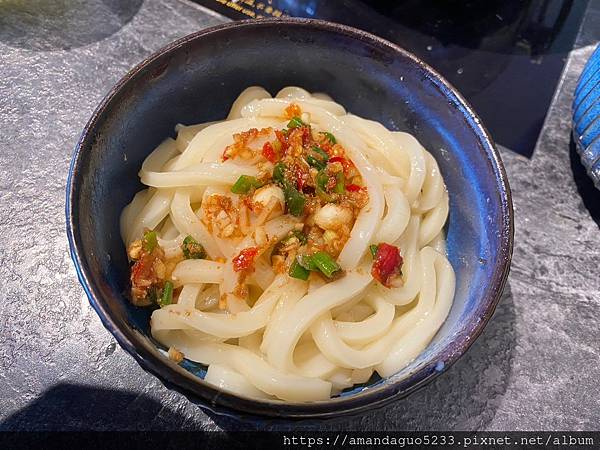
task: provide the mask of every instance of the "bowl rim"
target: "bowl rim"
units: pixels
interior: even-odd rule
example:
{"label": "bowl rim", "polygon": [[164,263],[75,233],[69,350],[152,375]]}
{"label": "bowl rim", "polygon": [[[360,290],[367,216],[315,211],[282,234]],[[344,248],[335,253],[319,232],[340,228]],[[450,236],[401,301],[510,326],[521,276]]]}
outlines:
{"label": "bowl rim", "polygon": [[[126,73],[105,96],[93,112],[75,146],[70,163],[66,187],[66,228],[71,256],[80,282],[90,303],[107,329],[111,332],[118,342],[144,369],[158,378],[167,388],[176,390],[201,407],[215,413],[239,419],[325,419],[360,413],[372,408],[379,408],[397,399],[406,397],[443,373],[464,354],[481,333],[493,314],[502,294],[509,272],[514,240],[514,216],[511,193],[504,165],[489,133],[471,106],[457,90],[436,71],[416,56],[393,43],[370,33],[348,26],[318,19],[281,18],[227,22],[192,33],[172,42],[153,53]],[[396,374],[386,378],[384,382],[355,396],[339,397],[326,401],[310,403],[294,403],[275,401],[260,401],[246,398],[215,388],[184,369],[153,352],[140,342],[132,327],[121,329],[112,317],[96,285],[92,282],[76,220],[78,191],[81,176],[80,167],[84,152],[93,145],[96,129],[125,86],[136,77],[161,62],[178,49],[212,34],[248,28],[275,27],[283,25],[339,34],[365,42],[409,59],[418,66],[441,93],[453,101],[453,105],[459,109],[480,143],[479,149],[494,175],[501,207],[499,261],[478,307],[473,313],[472,317],[452,341],[436,352],[431,360],[401,380]]]}

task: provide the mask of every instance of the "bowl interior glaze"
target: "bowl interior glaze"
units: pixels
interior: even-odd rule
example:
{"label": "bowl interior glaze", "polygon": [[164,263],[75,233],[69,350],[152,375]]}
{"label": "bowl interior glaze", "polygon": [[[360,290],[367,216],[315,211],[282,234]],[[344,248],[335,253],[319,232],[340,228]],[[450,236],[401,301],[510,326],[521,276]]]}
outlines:
{"label": "bowl interior glaze", "polygon": [[[162,50],[131,71],[107,96],[87,125],[74,154],[67,189],[67,223],[72,255],[84,288],[106,327],[115,335],[120,344],[148,370],[201,405],[220,412],[287,417],[329,417],[358,412],[408,394],[448,367],[468,348],[492,314],[508,274],[512,245],[512,203],[502,164],[483,126],[458,94],[426,65],[392,44],[360,31],[320,21],[297,20],[277,21],[269,20],[224,25],[190,35]],[[292,404],[260,402],[220,392],[160,354],[149,336],[149,311],[130,306],[124,294],[128,289],[128,264],[119,233],[119,214],[141,187],[137,174],[146,155],[167,136],[173,136],[176,123],[190,124],[223,119],[236,96],[249,85],[262,85],[274,95],[283,86],[296,85],[311,91],[326,92],[353,113],[382,123],[390,129],[411,132],[437,159],[450,194],[450,214],[447,226],[448,254],[458,279],[454,304],[446,322],[427,349],[403,372],[328,401],[310,404]]]}

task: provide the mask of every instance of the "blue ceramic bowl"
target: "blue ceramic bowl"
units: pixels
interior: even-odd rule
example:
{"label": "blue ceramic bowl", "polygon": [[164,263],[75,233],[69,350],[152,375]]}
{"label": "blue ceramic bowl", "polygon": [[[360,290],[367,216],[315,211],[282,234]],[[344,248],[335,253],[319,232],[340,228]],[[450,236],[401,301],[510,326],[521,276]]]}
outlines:
{"label": "blue ceramic bowl", "polygon": [[[469,105],[442,77],[413,55],[380,38],[352,28],[321,21],[289,19],[230,23],[192,34],[160,50],[126,75],[103,100],[86,126],[74,152],[67,185],[67,230],[72,256],[82,285],[105,326],[140,365],[203,407],[240,417],[326,418],[361,412],[408,395],[447,369],[470,347],[494,312],[509,271],[513,239],[513,213],[509,187],[501,160],[488,134]],[[388,128],[410,132],[437,158],[450,195],[450,214],[448,224],[448,254],[457,276],[456,297],[448,319],[426,350],[408,367],[392,377],[376,380],[328,401],[307,404],[258,401],[225,393],[202,381],[203,367],[188,363],[179,366],[166,358],[149,335],[149,310],[131,306],[124,295],[128,288],[128,262],[119,234],[119,213],[141,187],[136,175],[144,158],[164,137],[172,135],[175,123],[194,123],[223,119],[236,96],[249,85],[263,85],[274,94],[283,86],[298,85],[312,91],[327,92],[350,111],[385,124]]]}
{"label": "blue ceramic bowl", "polygon": [[575,91],[572,108],[573,114],[573,133],[575,142],[583,164],[596,187],[600,190],[600,46],[598,46],[588,61],[582,72]]}

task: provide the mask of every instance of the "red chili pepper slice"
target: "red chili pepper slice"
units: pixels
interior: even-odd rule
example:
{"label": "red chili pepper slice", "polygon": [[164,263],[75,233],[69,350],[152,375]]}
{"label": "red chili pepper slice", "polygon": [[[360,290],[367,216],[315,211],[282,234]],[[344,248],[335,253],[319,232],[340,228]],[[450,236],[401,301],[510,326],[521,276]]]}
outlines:
{"label": "red chili pepper slice", "polygon": [[312,140],[310,129],[308,126],[304,126],[306,127],[302,127],[302,144],[305,146],[307,146]]}
{"label": "red chili pepper slice", "polygon": [[393,246],[386,243],[382,243],[378,245],[377,252],[375,256],[371,272],[372,276],[388,289],[391,285],[391,277],[400,273],[400,269],[403,263],[398,247]]}
{"label": "red chili pepper slice", "polygon": [[131,278],[132,282],[136,283],[148,272],[147,268],[145,264],[144,258],[142,258],[137,261],[136,261],[132,267],[131,272]]}
{"label": "red chili pepper slice", "polygon": [[276,129],[275,134],[278,140],[281,144],[281,150],[283,154],[286,154],[288,147],[287,136],[281,131]]}
{"label": "red chili pepper slice", "polygon": [[243,249],[237,256],[233,258],[232,262],[234,271],[238,272],[249,269],[253,266],[254,260],[258,252],[258,247],[248,247],[250,248]]}
{"label": "red chili pepper slice", "polygon": [[148,282],[152,282],[156,280],[156,275],[154,274],[153,267],[154,258],[148,254],[144,254],[141,258],[137,260],[131,268],[130,280],[131,280],[132,287],[139,287],[143,289],[148,286]]}
{"label": "red chili pepper slice", "polygon": [[304,186],[306,182],[306,176],[304,172],[299,168],[296,168],[295,175],[296,179],[296,183],[298,191],[302,192]]}
{"label": "red chili pepper slice", "polygon": [[352,192],[357,192],[361,190],[362,188],[361,186],[354,184],[347,184],[346,186],[346,190]]}
{"label": "red chili pepper slice", "polygon": [[271,143],[270,142],[266,142],[263,146],[262,151],[262,156],[266,158],[269,162],[275,163],[277,160],[277,155]]}
{"label": "red chili pepper slice", "polygon": [[345,165],[346,161],[345,158],[344,158],[340,156],[335,156],[329,159],[329,163],[333,163],[338,162],[342,163],[342,165]]}
{"label": "red chili pepper slice", "polygon": [[338,162],[342,164],[344,172],[347,174],[349,170],[353,167],[353,163],[349,160],[343,157],[339,156],[334,156],[329,159],[328,163],[333,163]]}
{"label": "red chili pepper slice", "polygon": [[325,141],[320,141],[319,143],[319,147],[325,151],[328,155],[331,155],[333,148],[333,146],[328,139],[323,140]]}

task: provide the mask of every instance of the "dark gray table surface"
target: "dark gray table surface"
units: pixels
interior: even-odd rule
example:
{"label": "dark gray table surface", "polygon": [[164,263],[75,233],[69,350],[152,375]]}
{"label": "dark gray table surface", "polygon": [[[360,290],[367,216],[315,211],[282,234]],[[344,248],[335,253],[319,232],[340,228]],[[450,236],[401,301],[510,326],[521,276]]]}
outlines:
{"label": "dark gray table surface", "polygon": [[[48,2],[0,2],[0,277],[0,430],[111,429],[239,429],[248,426],[205,413],[178,394],[167,389],[123,351],[101,324],[79,285],[68,251],[64,214],[65,183],[72,149],[91,112],[111,86],[132,66],[173,39],[228,19],[181,0],[137,0],[126,2],[103,0]],[[402,429],[481,430],[600,429],[600,325],[600,193],[592,191],[570,142],[570,100],[578,76],[600,35],[600,8],[590,7],[533,156],[529,159],[501,147],[513,193],[516,223],[514,258],[508,284],[494,318],[467,354],[450,370],[411,397],[365,416],[321,425],[321,429],[397,430]],[[259,427],[274,429],[286,425],[266,423]]]}

